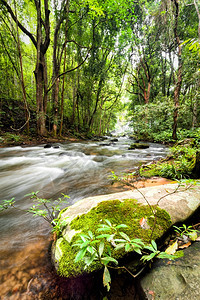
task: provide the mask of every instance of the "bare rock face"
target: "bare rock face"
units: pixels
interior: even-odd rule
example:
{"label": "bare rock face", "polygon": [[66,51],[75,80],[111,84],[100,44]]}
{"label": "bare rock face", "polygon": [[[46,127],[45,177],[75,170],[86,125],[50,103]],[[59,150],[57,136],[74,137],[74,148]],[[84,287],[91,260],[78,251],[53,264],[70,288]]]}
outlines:
{"label": "bare rock face", "polygon": [[145,275],[141,282],[141,286],[143,293],[143,299],[154,300],[160,299],[165,300],[189,300],[200,299],[200,262],[199,258],[200,250],[200,242],[194,242],[190,247],[184,250],[184,256],[174,261],[161,260],[157,261],[153,264],[152,268],[149,273]]}
{"label": "bare rock face", "polygon": [[66,210],[62,215],[62,219],[67,218],[71,221],[78,215],[83,214],[88,212],[99,203],[103,201],[113,200],[117,199],[121,201],[121,200],[126,199],[136,199],[140,203],[146,205],[158,205],[162,209],[166,210],[169,214],[171,218],[173,224],[178,222],[182,222],[192,215],[195,211],[200,205],[200,188],[197,186],[193,186],[189,188],[182,186],[181,187],[177,184],[165,184],[165,185],[142,188],[138,190],[130,190],[122,192],[111,194],[89,197],[81,200],[77,202]]}

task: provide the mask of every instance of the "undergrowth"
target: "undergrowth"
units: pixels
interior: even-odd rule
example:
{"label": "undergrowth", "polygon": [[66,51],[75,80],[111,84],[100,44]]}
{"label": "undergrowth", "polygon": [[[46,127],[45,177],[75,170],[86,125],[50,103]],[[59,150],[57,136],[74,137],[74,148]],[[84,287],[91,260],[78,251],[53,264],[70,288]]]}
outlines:
{"label": "undergrowth", "polygon": [[143,177],[147,177],[158,176],[167,178],[172,179],[186,179],[192,177],[192,173],[195,165],[196,159],[196,154],[198,150],[198,146],[184,145],[177,145],[169,149],[170,151],[166,159],[159,161],[155,163],[140,167],[139,171],[139,175]]}

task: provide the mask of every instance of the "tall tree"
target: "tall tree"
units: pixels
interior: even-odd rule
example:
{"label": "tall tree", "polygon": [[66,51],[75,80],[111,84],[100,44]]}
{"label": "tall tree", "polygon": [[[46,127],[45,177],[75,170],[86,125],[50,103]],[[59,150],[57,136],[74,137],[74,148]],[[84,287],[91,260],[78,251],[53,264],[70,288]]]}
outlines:
{"label": "tall tree", "polygon": [[42,6],[41,0],[34,0],[34,7],[36,11],[37,16],[36,25],[36,34],[32,34],[20,21],[7,1],[3,0],[0,0],[0,3],[5,7],[12,18],[25,35],[28,36],[35,47],[37,52],[36,58],[35,71],[34,71],[36,83],[36,92],[37,114],[37,129],[39,135],[46,135],[45,121],[46,117],[47,97],[47,69],[45,55],[49,46],[50,42],[50,21],[49,17],[50,13],[48,0],[44,0],[43,4]]}
{"label": "tall tree", "polygon": [[174,8],[174,34],[175,46],[178,50],[177,54],[178,60],[178,70],[177,79],[174,91],[174,113],[173,130],[172,137],[175,141],[177,138],[177,131],[178,117],[179,101],[181,88],[182,80],[182,47],[178,31],[179,11],[179,1],[177,0],[171,0],[173,4]]}

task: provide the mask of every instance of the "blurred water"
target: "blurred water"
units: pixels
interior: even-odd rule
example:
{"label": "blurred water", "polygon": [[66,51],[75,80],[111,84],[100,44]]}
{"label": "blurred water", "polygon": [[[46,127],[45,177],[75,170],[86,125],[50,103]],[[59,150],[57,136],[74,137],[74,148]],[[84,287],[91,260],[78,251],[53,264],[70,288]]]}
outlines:
{"label": "blurred water", "polygon": [[[156,160],[166,155],[167,148],[159,144],[149,144],[149,148],[141,150],[128,150],[130,144],[135,142],[125,137],[120,137],[117,142],[110,138],[100,142],[82,142],[59,144],[54,145],[50,148],[44,148],[44,145],[32,147],[20,147],[0,148],[0,200],[15,198],[16,202],[16,206],[20,209],[28,209],[32,204],[32,200],[24,195],[35,191],[40,191],[40,196],[46,198],[56,199],[63,193],[70,196],[69,205],[74,203],[79,200],[89,196],[114,192],[117,187],[112,187],[109,176],[113,170],[117,175],[124,171],[133,170],[139,163]],[[0,280],[2,281],[1,292],[4,286],[3,296],[7,295],[5,299],[11,299],[13,292],[13,287],[7,289],[8,281],[5,285],[5,276],[8,277],[12,274],[20,271],[21,265],[21,260],[19,256],[26,257],[26,262],[28,262],[31,254],[32,260],[37,259],[32,257],[34,255],[30,249],[30,245],[34,246],[40,244],[42,251],[47,248],[50,229],[43,219],[35,218],[19,210],[10,209],[0,213],[0,230],[1,234],[0,247],[1,260],[0,265]],[[19,299],[22,299],[22,292],[27,288],[21,286],[27,286],[27,282],[22,284],[18,291]],[[24,272],[27,272],[27,267],[23,267]],[[16,293],[13,299],[17,299]],[[30,268],[28,268],[30,275],[31,273]]]}

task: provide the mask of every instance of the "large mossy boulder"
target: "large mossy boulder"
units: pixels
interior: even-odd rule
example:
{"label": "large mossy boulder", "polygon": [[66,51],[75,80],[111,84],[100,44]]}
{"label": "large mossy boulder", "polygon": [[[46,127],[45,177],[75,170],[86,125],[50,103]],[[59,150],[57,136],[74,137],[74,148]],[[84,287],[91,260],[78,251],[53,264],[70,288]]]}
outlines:
{"label": "large mossy boulder", "polygon": [[[89,229],[95,234],[99,224],[105,223],[105,219],[109,219],[112,224],[125,224],[129,227],[123,231],[131,238],[141,238],[144,242],[148,242],[152,239],[156,240],[162,236],[174,223],[180,222],[188,218],[200,205],[200,192],[198,187],[194,187],[190,189],[185,189],[185,187],[180,187],[176,184],[169,184],[167,185],[144,188],[138,190],[131,190],[119,193],[86,198],[79,201],[65,210],[61,212],[60,217],[62,220],[66,220],[67,224],[63,230],[62,236],[59,237],[52,247],[52,256],[54,264],[59,274],[66,277],[75,277],[86,272],[91,272],[100,269],[101,265],[98,263],[91,264],[89,268],[85,270],[83,261],[75,262],[75,257],[78,251],[77,247],[73,247],[80,233],[87,233]],[[124,257],[125,252],[121,251],[113,251],[112,256],[118,259]],[[141,219],[145,218],[145,226],[141,226]],[[156,225],[154,229],[152,235],[152,228]]]}
{"label": "large mossy boulder", "polygon": [[[53,260],[57,270],[58,274],[67,277],[72,277],[80,275],[85,272],[91,272],[102,268],[101,264],[97,262],[93,263],[88,269],[84,269],[85,266],[83,262],[75,262],[75,257],[79,249],[73,246],[78,238],[80,233],[84,233],[87,234],[89,230],[96,236],[99,234],[98,229],[98,224],[104,224],[106,218],[113,224],[117,225],[122,224],[126,224],[128,227],[122,230],[132,239],[137,238],[142,239],[144,243],[149,243],[151,239],[157,239],[161,237],[171,225],[170,215],[164,210],[156,206],[149,207],[148,205],[143,205],[139,203],[134,199],[125,199],[123,200],[114,200],[102,201],[92,208],[87,213],[87,203],[85,208],[85,212],[76,211],[75,215],[71,215],[70,209],[73,210],[74,206],[71,207],[67,210],[61,213],[61,218],[67,221],[67,225],[63,232],[62,236],[56,242],[53,248]],[[125,251],[121,249],[116,252],[113,246],[112,257],[118,260],[124,257]],[[145,225],[141,225],[141,221],[144,217],[145,221]],[[77,209],[77,204],[74,205]],[[106,240],[105,243],[109,243]]]}

